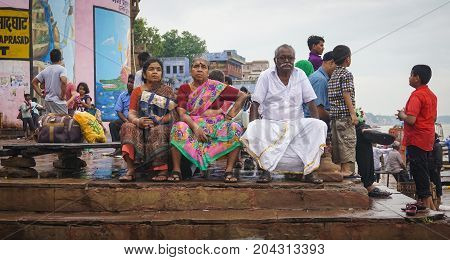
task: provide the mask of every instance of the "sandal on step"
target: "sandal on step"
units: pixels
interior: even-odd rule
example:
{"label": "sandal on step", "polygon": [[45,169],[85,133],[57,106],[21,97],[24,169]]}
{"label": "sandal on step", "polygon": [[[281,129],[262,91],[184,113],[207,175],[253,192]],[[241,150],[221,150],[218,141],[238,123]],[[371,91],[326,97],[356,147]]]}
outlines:
{"label": "sandal on step", "polygon": [[155,182],[162,182],[167,181],[168,177],[168,173],[166,172],[159,172],[157,175],[152,177],[151,180]]}
{"label": "sandal on step", "polygon": [[315,184],[322,184],[323,182],[323,180],[317,177],[315,173],[314,172],[307,175],[304,175],[304,177],[303,182]]}
{"label": "sandal on step", "polygon": [[239,181],[240,175],[239,177],[239,173],[238,171],[234,171],[232,172],[225,172],[224,177],[224,182],[227,183],[237,183]]}
{"label": "sandal on step", "polygon": [[170,172],[167,176],[167,181],[172,182],[179,182],[181,179],[181,173],[177,171],[174,171]]}
{"label": "sandal on step", "polygon": [[417,208],[416,209],[417,213],[421,213],[426,212],[428,211],[426,207],[424,206],[422,202],[416,202],[414,203],[407,203],[405,208],[401,208],[402,211],[406,211],[409,207],[413,206]]}
{"label": "sandal on step", "polygon": [[259,183],[268,183],[272,181],[272,177],[270,172],[265,170],[263,170],[263,171],[260,175],[256,182]]}
{"label": "sandal on step", "polygon": [[134,175],[130,175],[126,174],[124,175],[119,177],[118,180],[121,182],[131,182],[135,180],[135,176]]}
{"label": "sandal on step", "polygon": [[415,216],[417,213],[417,207],[413,205],[408,205],[405,210],[407,216]]}

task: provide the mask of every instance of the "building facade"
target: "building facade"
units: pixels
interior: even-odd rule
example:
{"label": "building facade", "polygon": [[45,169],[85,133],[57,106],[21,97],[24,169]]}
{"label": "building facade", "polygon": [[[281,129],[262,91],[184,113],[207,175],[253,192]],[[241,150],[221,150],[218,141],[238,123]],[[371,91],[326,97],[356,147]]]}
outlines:
{"label": "building facade", "polygon": [[229,76],[234,80],[238,80],[242,79],[242,68],[245,63],[245,58],[237,54],[237,50],[224,50],[223,52],[209,53],[205,54],[207,59],[210,63],[210,70],[217,69],[223,71],[225,75]]}
{"label": "building facade", "polygon": [[186,57],[165,57],[160,59],[163,63],[164,78],[164,82],[168,85],[174,88],[178,88],[185,83],[189,83],[191,79],[190,75],[189,64],[189,59]]}
{"label": "building facade", "polygon": [[256,81],[261,73],[265,70],[269,68],[269,61],[265,60],[258,60],[256,61],[248,62],[243,65],[243,80],[252,80]]}

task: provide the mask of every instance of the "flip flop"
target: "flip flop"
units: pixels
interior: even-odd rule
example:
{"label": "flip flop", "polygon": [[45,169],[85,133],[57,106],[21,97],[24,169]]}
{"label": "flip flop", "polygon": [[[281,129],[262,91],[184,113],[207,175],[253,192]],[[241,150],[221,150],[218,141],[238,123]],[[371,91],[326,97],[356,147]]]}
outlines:
{"label": "flip flop", "polygon": [[118,180],[121,182],[131,182],[135,180],[135,176],[133,175],[129,175],[125,174],[125,175],[119,177]]}
{"label": "flip flop", "polygon": [[268,183],[272,181],[272,177],[269,171],[265,171],[265,169],[260,175],[256,182],[259,183]]}
{"label": "flip flop", "polygon": [[[162,182],[167,181],[168,177],[168,173],[167,172],[163,174],[158,173],[157,175],[152,177],[151,180],[154,182]],[[165,178],[162,178],[163,177]]]}
{"label": "flip flop", "polygon": [[415,216],[417,213],[417,207],[413,205],[408,205],[405,210],[407,216]]}
{"label": "flip flop", "polygon": [[177,171],[173,171],[169,173],[168,173],[167,177],[167,181],[172,182],[179,182],[181,179],[181,173]]}
{"label": "flip flop", "polygon": [[[224,175],[224,182],[227,183],[237,183],[239,180],[239,173],[238,171],[234,171],[232,172],[225,172]],[[236,180],[231,180],[234,178]]]}
{"label": "flip flop", "polygon": [[342,177],[345,179],[354,179],[361,178],[361,176],[354,172],[349,175],[345,176]]}

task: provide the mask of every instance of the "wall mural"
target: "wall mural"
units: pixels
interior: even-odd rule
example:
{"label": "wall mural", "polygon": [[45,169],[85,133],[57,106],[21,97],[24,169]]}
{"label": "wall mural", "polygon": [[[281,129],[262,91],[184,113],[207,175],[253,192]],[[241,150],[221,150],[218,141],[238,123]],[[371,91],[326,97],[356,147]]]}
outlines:
{"label": "wall mural", "polygon": [[50,63],[50,51],[55,48],[60,49],[63,55],[64,61],[64,66],[66,67],[69,81],[75,81],[74,77],[75,63],[75,24],[74,20],[75,0],[32,0],[32,29],[33,51],[33,75],[36,75]]}
{"label": "wall mural", "polygon": [[95,57],[95,102],[96,106],[102,113],[102,119],[106,121],[116,120],[118,118],[114,109],[115,103],[119,95],[126,90],[127,77],[130,72],[130,45],[130,22],[129,17],[120,13],[107,9],[95,7],[94,13]]}

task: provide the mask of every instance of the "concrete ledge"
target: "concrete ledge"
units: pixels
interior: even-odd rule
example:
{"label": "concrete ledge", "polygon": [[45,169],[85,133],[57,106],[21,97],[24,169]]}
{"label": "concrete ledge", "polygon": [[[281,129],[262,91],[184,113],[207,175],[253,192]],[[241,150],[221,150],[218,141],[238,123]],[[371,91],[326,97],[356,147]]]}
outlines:
{"label": "concrete ledge", "polygon": [[371,217],[360,210],[311,211],[295,210],[228,210],[226,211],[188,211],[114,214],[108,213],[81,213],[69,214],[59,213],[50,215],[33,213],[0,213],[0,238],[11,239],[177,239],[322,239],[444,239],[450,237],[450,224],[443,219],[443,215],[438,213],[418,216],[414,218],[406,218],[393,212],[381,214],[379,210],[371,210]]}
{"label": "concrete ledge", "polygon": [[117,212],[140,211],[213,210],[236,209],[306,209],[310,210],[319,209],[367,209],[371,205],[366,191],[361,185],[350,182],[334,183],[322,185],[316,185],[294,182],[276,182],[266,185],[245,181],[235,184],[227,184],[216,181],[187,181],[179,183],[153,183],[147,182],[126,184],[113,181],[95,181],[72,179],[50,180],[5,180],[0,182],[0,211],[29,211],[46,212],[56,210],[60,212]]}

